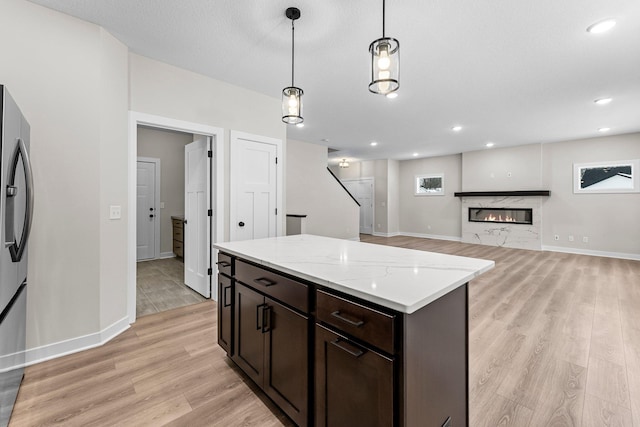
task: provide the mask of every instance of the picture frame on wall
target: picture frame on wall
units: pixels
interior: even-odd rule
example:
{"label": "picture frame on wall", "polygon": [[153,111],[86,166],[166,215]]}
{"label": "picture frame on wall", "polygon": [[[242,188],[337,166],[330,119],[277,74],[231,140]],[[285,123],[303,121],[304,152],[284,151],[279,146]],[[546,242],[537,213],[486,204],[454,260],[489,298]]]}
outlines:
{"label": "picture frame on wall", "polygon": [[414,196],[431,196],[444,195],[444,173],[438,173],[436,174],[416,175],[414,183]]}
{"label": "picture frame on wall", "polygon": [[601,194],[612,193],[636,193],[640,192],[640,159],[633,160],[575,164],[573,176],[574,186],[574,193],[578,194],[583,193]]}

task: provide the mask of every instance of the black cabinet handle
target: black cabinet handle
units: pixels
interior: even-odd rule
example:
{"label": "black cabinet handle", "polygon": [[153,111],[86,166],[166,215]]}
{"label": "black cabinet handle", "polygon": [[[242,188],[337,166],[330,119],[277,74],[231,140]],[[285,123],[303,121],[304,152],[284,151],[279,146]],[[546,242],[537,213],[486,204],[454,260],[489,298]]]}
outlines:
{"label": "black cabinet handle", "polygon": [[345,341],[341,341],[340,339],[335,339],[337,340],[331,341],[331,345],[332,344],[342,350],[358,359],[365,352],[358,347]]}
{"label": "black cabinet handle", "polygon": [[215,263],[217,264],[215,265],[219,265],[223,267],[224,268],[230,267],[232,265],[229,262],[225,261],[220,261]]}
{"label": "black cabinet handle", "polygon": [[258,278],[253,280],[254,283],[267,287],[272,286],[277,284],[277,282],[272,281],[266,278]]}
{"label": "black cabinet handle", "polygon": [[352,326],[359,327],[365,324],[363,320],[352,320],[345,317],[339,312],[341,311],[335,311],[331,313],[331,316],[336,318]]}
{"label": "black cabinet handle", "polygon": [[[262,303],[264,304],[257,305],[256,308],[256,330],[261,330],[263,329],[264,321],[264,310],[267,306],[267,304]],[[263,311],[261,314],[261,309],[263,309]]]}
{"label": "black cabinet handle", "polygon": [[227,298],[227,290],[231,290],[231,286],[227,286],[223,288],[223,307],[227,307],[231,306],[230,298],[231,297]]}
{"label": "black cabinet handle", "polygon": [[266,304],[264,304],[265,307],[263,308],[262,315],[262,331],[261,331],[263,334],[269,332],[271,329],[271,311],[272,313],[271,307],[270,307]]}

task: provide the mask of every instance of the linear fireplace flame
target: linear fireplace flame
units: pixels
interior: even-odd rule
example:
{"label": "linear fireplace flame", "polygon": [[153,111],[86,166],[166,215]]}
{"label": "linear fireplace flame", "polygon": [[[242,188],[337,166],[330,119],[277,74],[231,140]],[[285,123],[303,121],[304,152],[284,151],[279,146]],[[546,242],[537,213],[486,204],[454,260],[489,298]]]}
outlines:
{"label": "linear fireplace flame", "polygon": [[532,224],[532,209],[526,208],[469,208],[469,222],[493,222],[502,223],[525,224]]}

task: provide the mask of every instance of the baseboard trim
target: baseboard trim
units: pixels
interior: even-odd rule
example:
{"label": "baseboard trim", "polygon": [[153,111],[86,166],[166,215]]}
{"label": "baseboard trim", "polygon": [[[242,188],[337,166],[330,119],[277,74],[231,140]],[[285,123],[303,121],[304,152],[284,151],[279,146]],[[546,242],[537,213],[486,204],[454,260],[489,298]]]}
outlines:
{"label": "baseboard trim", "polygon": [[174,258],[175,256],[176,255],[172,252],[162,252],[159,257],[158,259]]}
{"label": "baseboard trim", "polygon": [[378,237],[395,237],[400,235],[402,234],[397,232],[389,233],[377,232],[373,232],[372,235]]}
{"label": "baseboard trim", "polygon": [[24,367],[89,349],[101,346],[129,328],[129,317],[125,316],[111,325],[98,332],[38,347],[25,350],[25,362]]}
{"label": "baseboard trim", "polygon": [[426,238],[440,240],[459,242],[461,242],[461,237],[454,236],[450,236],[436,235],[419,233],[407,232],[400,232],[399,235],[401,235],[411,237]]}
{"label": "baseboard trim", "polygon": [[547,251],[565,253],[584,255],[593,256],[613,258],[633,260],[640,260],[640,254],[634,254],[614,252],[604,251],[590,250],[574,248],[561,247],[553,246],[549,246],[543,245],[542,248],[543,251]]}

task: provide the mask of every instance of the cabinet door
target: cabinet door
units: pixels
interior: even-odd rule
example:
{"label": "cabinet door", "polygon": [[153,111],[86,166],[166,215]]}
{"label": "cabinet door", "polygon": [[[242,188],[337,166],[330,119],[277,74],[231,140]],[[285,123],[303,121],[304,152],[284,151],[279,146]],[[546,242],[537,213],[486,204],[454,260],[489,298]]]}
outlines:
{"label": "cabinet door", "polygon": [[232,341],[232,331],[231,327],[232,319],[232,305],[233,293],[232,280],[224,275],[220,274],[218,276],[218,344],[231,356],[233,352]]}
{"label": "cabinet door", "polygon": [[309,318],[302,315],[266,297],[268,325],[269,332],[266,336],[266,350],[264,388],[267,395],[300,427],[308,426],[309,386]]}
{"label": "cabinet door", "polygon": [[264,348],[264,342],[263,329],[265,317],[265,311],[264,296],[237,282],[235,283],[234,302],[235,319],[234,332],[234,344],[235,348],[232,358],[241,369],[256,383],[261,386],[263,384]]}
{"label": "cabinet door", "polygon": [[316,394],[315,398],[316,426],[331,427],[353,426],[392,427],[394,420],[394,398],[393,361],[371,350],[361,346],[319,325],[316,325]]}

